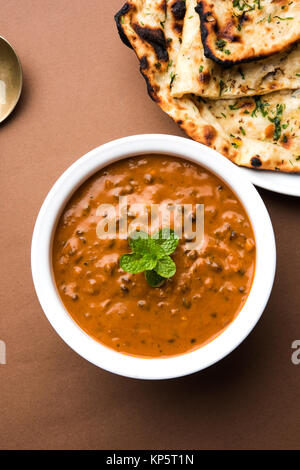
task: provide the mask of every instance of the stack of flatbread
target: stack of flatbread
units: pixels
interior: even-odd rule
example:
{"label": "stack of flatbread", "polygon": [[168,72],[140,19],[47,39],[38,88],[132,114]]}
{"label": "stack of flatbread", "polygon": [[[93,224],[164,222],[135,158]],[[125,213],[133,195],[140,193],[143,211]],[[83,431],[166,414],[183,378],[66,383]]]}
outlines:
{"label": "stack of flatbread", "polygon": [[129,0],[115,16],[120,35],[125,44],[134,49],[140,61],[140,69],[147,83],[148,92],[153,100],[184,129],[191,138],[216,150],[237,164],[251,168],[300,173],[300,0],[198,0]]}

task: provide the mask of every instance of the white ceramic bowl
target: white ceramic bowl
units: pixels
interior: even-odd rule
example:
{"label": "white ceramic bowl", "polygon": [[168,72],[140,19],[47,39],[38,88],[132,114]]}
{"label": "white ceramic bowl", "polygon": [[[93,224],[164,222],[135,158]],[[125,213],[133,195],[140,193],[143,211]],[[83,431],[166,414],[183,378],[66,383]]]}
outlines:
{"label": "white ceramic bowl", "polygon": [[[239,168],[222,156],[205,146],[187,139],[166,135],[140,135],[120,139],[104,145],[92,151],[75,162],[58,180],[49,193],[40,211],[35,226],[32,243],[32,271],[35,288],[41,305],[50,323],[65,342],[80,355],[97,366],[120,375],[141,379],[165,379],[179,377],[199,371],[219,361],[236,348],[249,334],[259,319],[269,298],[273,285],[276,263],[276,250],[273,229],[266,207],[255,188],[243,175]],[[51,253],[53,237],[58,219],[69,199],[79,186],[98,170],[111,163],[132,156],[151,153],[165,154],[182,157],[197,163],[211,171],[227,183],[240,199],[248,214],[255,233],[257,249],[256,272],[251,292],[242,310],[234,321],[228,326],[226,330],[210,343],[192,352],[169,358],[139,358],[119,353],[99,343],[87,335],[73,320],[66,310],[58,294],[53,277]]]}

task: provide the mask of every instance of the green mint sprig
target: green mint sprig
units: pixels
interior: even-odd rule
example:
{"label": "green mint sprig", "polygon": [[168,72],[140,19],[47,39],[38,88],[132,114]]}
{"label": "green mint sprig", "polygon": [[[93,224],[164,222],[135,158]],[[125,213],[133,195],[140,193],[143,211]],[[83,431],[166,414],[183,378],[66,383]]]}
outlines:
{"label": "green mint sprig", "polygon": [[176,272],[176,266],[170,255],[176,250],[179,239],[172,229],[163,228],[151,238],[146,232],[138,231],[133,232],[130,236],[129,243],[132,253],[126,254],[121,257],[120,264],[121,268],[125,271],[133,274],[145,272],[145,277],[148,283],[152,287],[159,287],[164,283],[166,279],[173,277]]}

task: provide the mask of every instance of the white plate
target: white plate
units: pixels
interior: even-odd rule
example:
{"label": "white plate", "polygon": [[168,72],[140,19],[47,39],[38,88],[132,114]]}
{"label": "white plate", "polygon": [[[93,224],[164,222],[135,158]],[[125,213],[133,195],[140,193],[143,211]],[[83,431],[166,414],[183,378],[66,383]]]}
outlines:
{"label": "white plate", "polygon": [[292,196],[296,196],[300,197],[300,174],[293,174],[281,173],[269,171],[264,171],[254,170],[246,168],[241,168],[242,171],[247,178],[255,185],[262,188],[275,192]]}

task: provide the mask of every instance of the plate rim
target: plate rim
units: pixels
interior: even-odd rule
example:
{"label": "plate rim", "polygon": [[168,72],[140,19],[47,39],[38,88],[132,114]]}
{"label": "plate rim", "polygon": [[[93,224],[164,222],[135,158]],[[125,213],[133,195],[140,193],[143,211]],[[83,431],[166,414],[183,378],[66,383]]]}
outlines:
{"label": "plate rim", "polygon": [[[299,189],[293,188],[289,189],[289,187],[280,183],[269,183],[263,179],[264,174],[268,170],[254,170],[250,168],[244,167],[240,167],[244,175],[256,186],[263,189],[279,194],[281,194],[293,197],[300,197],[300,183],[299,185]],[[300,174],[294,174],[280,173],[280,174],[291,177],[298,176],[300,179]],[[274,172],[268,171],[268,174],[274,174]]]}

